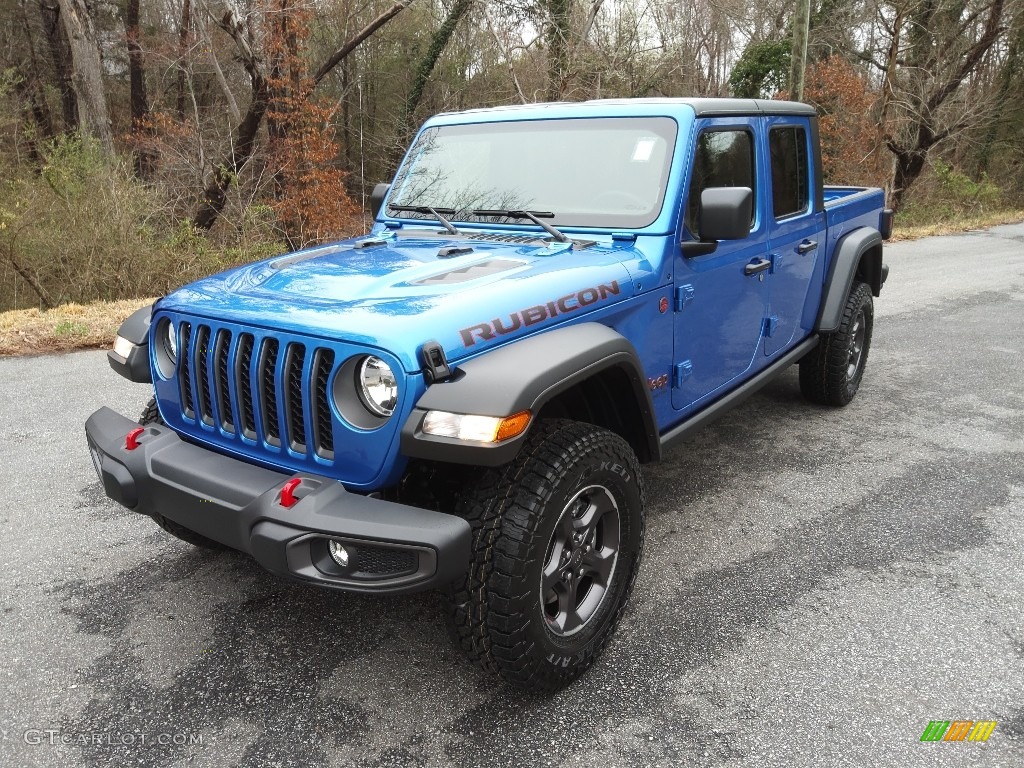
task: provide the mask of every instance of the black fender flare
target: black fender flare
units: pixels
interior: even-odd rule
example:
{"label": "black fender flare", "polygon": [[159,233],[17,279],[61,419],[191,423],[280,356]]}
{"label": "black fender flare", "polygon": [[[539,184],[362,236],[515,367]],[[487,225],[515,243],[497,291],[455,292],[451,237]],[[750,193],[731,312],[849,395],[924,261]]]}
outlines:
{"label": "black fender flare", "polygon": [[660,457],[660,441],[650,393],[638,355],[631,343],[614,329],[597,323],[588,322],[558,328],[499,347],[458,365],[451,380],[431,385],[417,403],[401,429],[401,451],[406,457],[483,466],[498,466],[512,460],[521,448],[529,431],[498,444],[464,441],[453,438],[424,434],[421,429],[424,417],[431,410],[502,417],[528,410],[535,416],[551,398],[610,368],[620,368],[629,381],[643,425],[644,444],[640,452],[655,460]]}
{"label": "black fender flare", "polygon": [[137,383],[152,383],[149,359],[149,333],[153,304],[141,308],[125,319],[116,334],[131,343],[131,349],[126,358],[113,349],[107,351],[108,363],[113,370],[130,381]]}
{"label": "black fender flare", "polygon": [[882,261],[882,234],[874,228],[864,227],[845,235],[836,245],[829,274],[823,290],[823,298],[815,327],[816,332],[829,333],[835,331],[840,325],[843,309],[855,278],[859,275],[871,288],[873,295],[878,296],[887,271]]}

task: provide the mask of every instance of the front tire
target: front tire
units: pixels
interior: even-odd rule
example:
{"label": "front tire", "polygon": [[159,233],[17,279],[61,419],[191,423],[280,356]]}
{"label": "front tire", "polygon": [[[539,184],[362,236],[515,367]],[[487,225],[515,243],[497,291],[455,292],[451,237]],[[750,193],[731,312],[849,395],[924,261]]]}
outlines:
{"label": "front tire", "polygon": [[857,281],[852,287],[845,306],[839,327],[832,333],[822,334],[820,344],[799,363],[799,377],[802,394],[811,402],[842,407],[851,402],[859,389],[867,362],[873,330],[873,299],[869,285]]}
{"label": "front tire", "polygon": [[473,526],[473,557],[465,578],[453,585],[448,596],[450,627],[458,644],[471,660],[517,685],[536,690],[556,690],[574,681],[592,665],[611,637],[629,597],[638,570],[644,534],[644,492],[638,460],[628,444],[615,433],[587,424],[560,419],[537,423],[515,461],[487,471],[466,490],[459,510]]}

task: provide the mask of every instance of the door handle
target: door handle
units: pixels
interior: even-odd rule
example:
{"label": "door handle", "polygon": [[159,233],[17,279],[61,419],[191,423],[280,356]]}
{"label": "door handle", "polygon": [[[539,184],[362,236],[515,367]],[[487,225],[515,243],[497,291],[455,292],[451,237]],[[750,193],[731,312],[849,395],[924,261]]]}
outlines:
{"label": "door handle", "polygon": [[744,273],[746,276],[750,276],[769,270],[772,266],[772,261],[767,259],[760,258],[745,265],[744,269]]}
{"label": "door handle", "polygon": [[818,246],[818,242],[811,240],[806,240],[797,245],[797,252],[800,254],[805,254],[811,251],[816,249]]}

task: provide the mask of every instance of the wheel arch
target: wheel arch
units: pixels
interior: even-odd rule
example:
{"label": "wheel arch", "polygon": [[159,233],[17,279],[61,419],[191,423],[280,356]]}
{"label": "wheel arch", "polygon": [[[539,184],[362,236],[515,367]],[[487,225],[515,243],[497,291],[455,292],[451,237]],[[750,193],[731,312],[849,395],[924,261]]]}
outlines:
{"label": "wheel arch", "polygon": [[866,283],[875,297],[879,295],[886,276],[882,250],[883,238],[878,230],[864,226],[844,236],[836,245],[828,278],[824,288],[824,296],[815,327],[815,331],[827,333],[835,331],[840,325],[844,305],[855,279]]}
{"label": "wheel arch", "polygon": [[[604,427],[624,437],[642,462],[660,459],[660,443],[650,395],[638,355],[629,340],[613,329],[597,323],[582,323],[555,329],[509,344],[459,364],[452,380],[431,385],[417,403],[401,430],[401,450],[406,456],[459,464],[497,466],[513,460],[539,417],[564,416]],[[425,434],[420,427],[427,412],[433,410],[503,417],[529,409],[533,415],[530,429],[517,437],[498,444],[479,443]]]}

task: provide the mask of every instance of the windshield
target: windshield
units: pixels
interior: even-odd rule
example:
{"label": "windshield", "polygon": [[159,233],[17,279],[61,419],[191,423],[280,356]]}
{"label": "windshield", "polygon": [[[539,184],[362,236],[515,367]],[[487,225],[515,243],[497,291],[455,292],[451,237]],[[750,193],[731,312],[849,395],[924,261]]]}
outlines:
{"label": "windshield", "polygon": [[495,220],[471,213],[480,209],[551,212],[548,222],[557,226],[571,225],[613,228],[636,228],[649,225],[658,217],[664,198],[677,128],[675,121],[665,117],[539,120],[442,126],[427,129],[421,134],[395,179],[388,203],[388,215],[431,219],[429,214],[397,210],[391,206],[426,206],[456,210],[452,218],[460,221]]}

